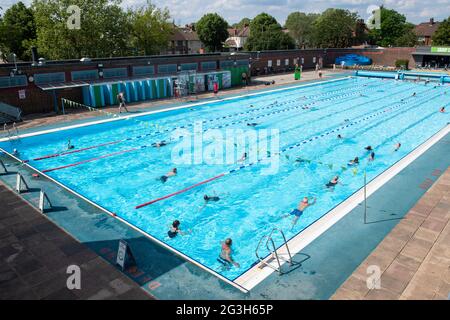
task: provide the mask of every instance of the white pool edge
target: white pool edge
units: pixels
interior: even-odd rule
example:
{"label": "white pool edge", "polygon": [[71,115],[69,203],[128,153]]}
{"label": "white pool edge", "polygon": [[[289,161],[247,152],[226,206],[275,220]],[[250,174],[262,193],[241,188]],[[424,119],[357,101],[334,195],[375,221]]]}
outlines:
{"label": "white pool edge", "polygon": [[[214,103],[247,97],[260,95],[282,91],[290,90],[296,88],[313,86],[315,85],[340,81],[347,79],[354,78],[353,76],[344,76],[344,77],[311,83],[305,83],[276,89],[245,94],[218,99],[186,104],[176,107],[170,107],[126,116],[118,116],[113,118],[93,121],[72,125],[64,126],[56,128],[22,134],[12,137],[5,137],[0,139],[1,142],[45,134],[62,131],[83,127],[117,121],[160,113],[170,111],[184,109]],[[100,113],[103,109],[99,109]]]}
{"label": "white pool edge", "polygon": [[[361,189],[348,198],[296,236],[288,241],[288,246],[292,255],[298,254],[304,248],[317,238],[337,222],[364,201],[364,188]],[[450,125],[447,125],[395,164],[387,169],[366,185],[366,192],[367,198],[404,169],[450,132]],[[235,283],[249,291],[265,279],[275,271],[271,268],[258,263],[250,269],[234,280]],[[277,250],[278,255],[285,257],[288,255],[284,245]],[[270,256],[263,260],[275,268],[278,267],[276,260],[270,261]],[[283,265],[287,262],[281,259],[280,263]]]}

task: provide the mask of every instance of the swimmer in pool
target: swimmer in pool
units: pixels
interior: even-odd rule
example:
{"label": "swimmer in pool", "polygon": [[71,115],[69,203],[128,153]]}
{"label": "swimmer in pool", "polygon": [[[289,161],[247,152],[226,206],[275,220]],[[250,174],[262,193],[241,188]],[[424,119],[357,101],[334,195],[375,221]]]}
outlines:
{"label": "swimmer in pool", "polygon": [[200,207],[199,212],[203,210],[207,205],[210,201],[215,202],[216,202],[220,200],[220,197],[215,195],[213,196],[209,196],[205,194],[203,198],[204,199],[204,203],[202,207]]}
{"label": "swimmer in pool", "polygon": [[67,150],[69,150],[74,149],[74,145],[71,144],[71,140],[69,138],[67,145]]}
{"label": "swimmer in pool", "polygon": [[182,232],[182,231],[180,228],[180,222],[179,220],[175,220],[172,224],[169,231],[167,232],[170,239],[171,238],[175,238],[178,234],[182,235],[186,235],[187,233]]}
{"label": "swimmer in pool", "polygon": [[445,113],[445,106],[444,106],[440,108],[440,113]]}
{"label": "swimmer in pool", "polygon": [[227,238],[224,242],[221,243],[221,251],[219,256],[217,260],[224,265],[228,267],[232,265],[233,265],[239,268],[240,267],[239,263],[235,262],[232,257],[232,247],[231,249],[232,244],[232,240],[231,238]]}
{"label": "swimmer in pool", "polygon": [[416,96],[416,92],[415,91],[412,95],[412,97],[415,97]]}
{"label": "swimmer in pool", "polygon": [[165,175],[160,177],[161,182],[165,183],[168,179],[170,177],[176,176],[177,174],[177,168],[174,168]]}
{"label": "swimmer in pool", "polygon": [[13,151],[12,155],[15,156],[19,156],[20,153],[19,152],[17,149],[13,149]]}
{"label": "swimmer in pool", "polygon": [[371,146],[370,145],[364,148],[368,151],[372,151],[373,150]]}
{"label": "swimmer in pool", "polygon": [[373,152],[371,152],[369,156],[369,161],[374,161],[375,157],[375,153]]}
{"label": "swimmer in pool", "polygon": [[328,188],[332,188],[336,186],[339,182],[339,176],[336,175],[336,176],[325,185]]}
{"label": "swimmer in pool", "polygon": [[343,139],[342,135],[340,134],[338,134],[337,137],[339,139]]}
{"label": "swimmer in pool", "polygon": [[246,160],[247,158],[247,153],[244,153],[240,159],[239,158],[238,162],[242,162]]}
{"label": "swimmer in pool", "polygon": [[152,143],[152,147],[156,147],[157,148],[165,146],[168,144],[165,140],[163,140],[158,142]]}
{"label": "swimmer in pool", "polygon": [[247,126],[254,127],[258,125],[258,123],[247,123]]}
{"label": "swimmer in pool", "polygon": [[401,145],[401,143],[397,143],[395,147],[394,151],[398,151],[400,149]]}
{"label": "swimmer in pool", "polygon": [[308,197],[304,197],[302,201],[298,204],[297,208],[293,210],[290,214],[283,216],[286,217],[287,217],[293,214],[294,218],[292,222],[292,226],[291,229],[295,226],[298,220],[303,214],[305,209],[310,206],[315,204],[316,203],[316,199],[315,197],[311,203],[310,203],[308,199]]}
{"label": "swimmer in pool", "polygon": [[349,161],[348,164],[349,166],[358,165],[359,163],[359,159],[360,158],[356,157],[354,159]]}

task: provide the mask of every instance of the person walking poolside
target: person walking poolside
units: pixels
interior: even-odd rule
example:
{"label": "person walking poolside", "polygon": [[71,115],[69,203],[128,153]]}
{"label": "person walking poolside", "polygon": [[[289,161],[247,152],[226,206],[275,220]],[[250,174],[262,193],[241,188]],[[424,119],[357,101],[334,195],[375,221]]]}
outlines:
{"label": "person walking poolside", "polygon": [[119,103],[119,115],[121,112],[122,107],[124,107],[127,112],[129,112],[129,111],[126,106],[125,101],[126,103],[125,97],[123,92],[121,92],[117,95],[117,99]]}

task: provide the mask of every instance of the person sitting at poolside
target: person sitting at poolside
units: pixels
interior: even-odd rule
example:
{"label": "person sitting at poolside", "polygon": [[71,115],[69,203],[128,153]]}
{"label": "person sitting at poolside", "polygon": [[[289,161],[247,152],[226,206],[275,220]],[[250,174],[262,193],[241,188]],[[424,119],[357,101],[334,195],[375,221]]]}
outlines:
{"label": "person sitting at poolside", "polygon": [[375,157],[375,153],[373,152],[371,152],[369,156],[369,161],[374,161]]}
{"label": "person sitting at poolside", "polygon": [[235,262],[232,257],[232,250],[231,248],[232,244],[232,240],[231,238],[227,238],[224,242],[221,243],[221,251],[219,256],[217,259],[219,262],[228,267],[231,265],[233,265],[239,268],[240,267],[239,263]]}
{"label": "person sitting at poolside", "polygon": [[156,147],[158,148],[164,146],[166,146],[168,143],[164,140],[158,142],[152,143],[152,147]]}
{"label": "person sitting at poolside", "polygon": [[172,224],[168,233],[169,238],[173,238],[177,236],[178,234],[183,235],[187,234],[183,232],[182,232],[180,228],[180,222],[179,220],[175,220]]}
{"label": "person sitting at poolside", "polygon": [[240,159],[239,158],[238,162],[242,162],[246,160],[247,158],[247,153],[244,153]]}
{"label": "person sitting at poolside", "polygon": [[67,145],[67,150],[70,150],[75,148],[74,145],[71,144],[71,140],[69,138]]}
{"label": "person sitting at poolside", "polygon": [[402,144],[398,142],[395,147],[395,150],[393,151],[398,151],[400,149],[401,145]]}
{"label": "person sitting at poolside", "polygon": [[445,106],[444,106],[440,108],[440,113],[445,113]]}
{"label": "person sitting at poolside", "polygon": [[350,166],[358,165],[359,163],[359,159],[360,158],[356,157],[354,159],[349,161],[348,164]]}
{"label": "person sitting at poolside", "polygon": [[325,185],[327,188],[331,188],[336,186],[339,182],[339,176],[336,175],[336,176]]}
{"label": "person sitting at poolside", "polygon": [[258,125],[258,123],[247,123],[247,126],[254,127]]}
{"label": "person sitting at poolside", "polygon": [[371,145],[367,146],[364,148],[368,151],[372,151],[373,150],[371,146],[369,146]]}
{"label": "person sitting at poolside", "polygon": [[172,170],[167,173],[167,174],[160,177],[161,182],[165,183],[168,179],[170,177],[176,176],[177,174],[177,168],[173,168]]}
{"label": "person sitting at poolside", "polygon": [[316,202],[316,198],[314,198],[312,203],[309,203],[308,197],[304,197],[302,201],[298,204],[297,208],[295,209],[287,215],[283,216],[285,217],[289,217],[290,215],[294,215],[294,218],[292,222],[292,228],[295,226],[298,220],[303,214],[305,209],[310,206],[315,204]]}

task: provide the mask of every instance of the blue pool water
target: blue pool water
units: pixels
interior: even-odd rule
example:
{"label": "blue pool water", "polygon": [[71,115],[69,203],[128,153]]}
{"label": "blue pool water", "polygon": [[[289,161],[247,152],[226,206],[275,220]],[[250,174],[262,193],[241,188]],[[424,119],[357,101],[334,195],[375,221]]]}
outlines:
{"label": "blue pool water", "polygon": [[[51,177],[186,255],[233,281],[256,262],[255,251],[259,239],[275,227],[282,228],[288,238],[295,236],[363,186],[364,169],[369,181],[391,166],[446,125],[450,119],[448,113],[439,113],[439,107],[450,106],[450,87],[389,80],[361,78],[349,78],[336,81],[206,104],[189,108],[77,128],[0,143],[0,147],[9,152],[15,148],[19,150],[20,158],[39,170],[48,170],[74,164],[79,164],[47,172]],[[250,140],[241,140],[225,134],[232,129],[247,130],[247,134],[266,132],[270,137],[270,158],[261,145],[253,149]],[[194,153],[182,163],[173,163],[181,142],[193,141],[186,135],[202,124],[203,141],[187,148]],[[241,267],[224,268],[217,260],[221,241],[229,237],[233,239],[234,257]],[[294,209],[304,196],[317,197],[317,203],[306,210],[295,226],[291,228],[292,217],[282,218]],[[137,205],[156,199],[238,168],[238,170],[205,184],[136,210]],[[221,163],[211,163],[206,156],[207,151],[219,150],[227,145],[233,153],[232,161]],[[84,151],[38,160],[31,160],[47,155],[64,152],[68,138],[77,149],[101,145]],[[181,220],[181,228],[190,234],[170,239],[166,234],[173,219]],[[178,175],[161,184],[159,177],[177,166]],[[330,190],[324,186],[334,175],[339,175],[341,184]],[[204,205],[203,194],[218,195],[221,200]],[[172,139],[172,143],[162,148],[151,148],[152,142]],[[375,161],[368,162],[367,144],[375,150]],[[361,163],[355,167],[348,167],[347,162],[358,155]],[[241,163],[237,161],[244,151],[249,152],[249,159]],[[395,153],[394,144],[401,141],[402,147]],[[277,167],[271,174],[267,174],[267,168]],[[246,125],[253,122],[259,124],[253,128]],[[279,151],[275,140],[279,132]],[[305,161],[296,162],[298,156]],[[339,133],[344,139],[336,139]],[[258,142],[264,139],[260,134]]]}

